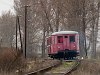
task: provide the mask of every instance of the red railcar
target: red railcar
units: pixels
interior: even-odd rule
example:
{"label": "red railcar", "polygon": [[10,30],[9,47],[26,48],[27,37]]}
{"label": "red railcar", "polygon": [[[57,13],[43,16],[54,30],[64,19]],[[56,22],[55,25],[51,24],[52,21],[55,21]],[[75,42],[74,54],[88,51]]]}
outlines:
{"label": "red railcar", "polygon": [[72,57],[72,58],[77,56],[78,54],[79,56],[79,36],[78,32],[74,31],[61,31],[57,32],[54,32],[47,40],[48,55],[53,58],[68,58]]}

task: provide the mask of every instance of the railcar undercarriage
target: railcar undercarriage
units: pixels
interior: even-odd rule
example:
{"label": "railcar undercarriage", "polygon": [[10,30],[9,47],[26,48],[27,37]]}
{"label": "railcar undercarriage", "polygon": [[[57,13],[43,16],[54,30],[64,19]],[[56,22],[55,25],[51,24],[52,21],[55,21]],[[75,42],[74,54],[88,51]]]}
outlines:
{"label": "railcar undercarriage", "polygon": [[66,59],[72,59],[76,58],[79,54],[76,50],[66,50],[68,51],[64,50],[62,51],[57,52],[59,53],[53,54],[49,54],[49,57],[53,58],[54,60],[54,58],[57,59],[63,59],[61,58]]}

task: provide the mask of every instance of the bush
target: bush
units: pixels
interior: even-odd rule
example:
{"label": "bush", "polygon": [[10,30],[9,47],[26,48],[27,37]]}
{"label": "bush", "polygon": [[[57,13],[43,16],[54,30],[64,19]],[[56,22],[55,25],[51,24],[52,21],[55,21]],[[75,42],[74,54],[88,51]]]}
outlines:
{"label": "bush", "polygon": [[1,48],[0,52],[1,50],[0,55],[0,71],[4,71],[9,72],[13,70],[15,70],[23,67],[24,65],[24,63],[22,55],[20,51],[21,50],[17,51],[13,48]]}

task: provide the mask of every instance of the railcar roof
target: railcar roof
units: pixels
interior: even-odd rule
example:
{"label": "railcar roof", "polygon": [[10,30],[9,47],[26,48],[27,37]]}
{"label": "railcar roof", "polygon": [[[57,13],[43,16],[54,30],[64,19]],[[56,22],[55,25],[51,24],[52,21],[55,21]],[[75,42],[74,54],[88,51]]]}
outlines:
{"label": "railcar roof", "polygon": [[56,35],[63,34],[78,34],[78,32],[76,31],[58,31],[60,32],[56,32],[52,33],[52,35]]}

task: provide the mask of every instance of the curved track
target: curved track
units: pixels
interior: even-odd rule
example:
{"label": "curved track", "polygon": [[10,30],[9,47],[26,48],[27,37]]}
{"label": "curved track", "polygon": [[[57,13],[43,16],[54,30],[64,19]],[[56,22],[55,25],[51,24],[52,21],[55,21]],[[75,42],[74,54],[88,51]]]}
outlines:
{"label": "curved track", "polygon": [[57,64],[52,65],[45,68],[43,68],[39,70],[25,74],[26,75],[68,75],[75,70],[76,70],[80,63],[80,60],[77,60],[73,61],[61,61],[64,62],[74,62],[74,63],[70,68],[65,70],[65,71],[61,73],[60,72],[58,73],[53,74],[55,73],[49,73],[49,74],[45,72],[47,72],[54,68],[57,68],[61,65],[63,64],[60,62]]}

